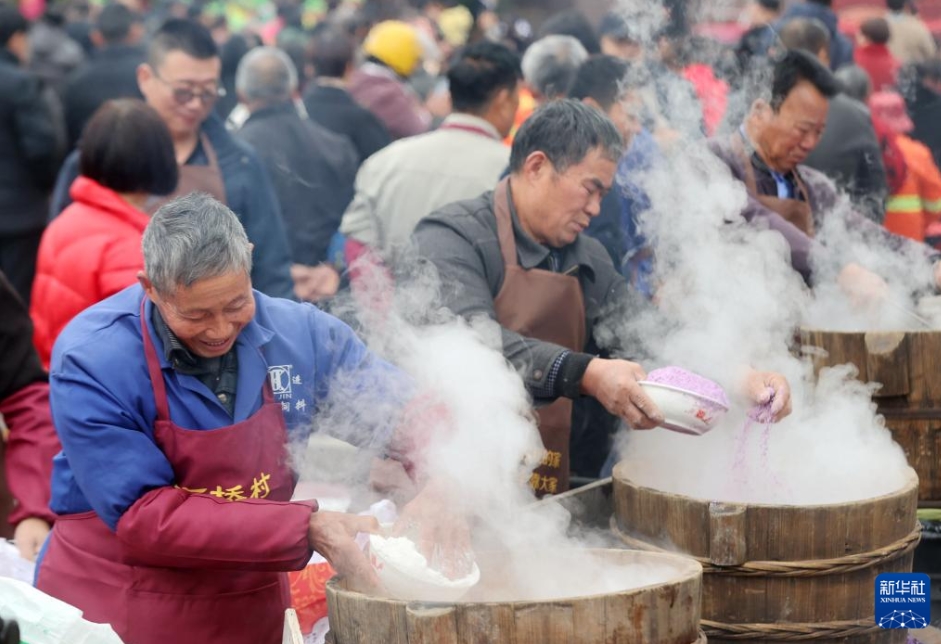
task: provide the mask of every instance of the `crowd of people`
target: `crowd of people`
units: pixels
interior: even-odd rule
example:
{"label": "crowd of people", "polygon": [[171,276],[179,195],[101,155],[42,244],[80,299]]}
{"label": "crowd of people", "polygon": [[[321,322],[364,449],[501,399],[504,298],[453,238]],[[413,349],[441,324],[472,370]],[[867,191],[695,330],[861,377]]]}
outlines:
{"label": "crowd of people", "polygon": [[[530,481],[536,494],[562,492],[574,477],[598,477],[609,458],[613,433],[621,421],[638,430],[658,426],[663,416],[639,385],[645,368],[624,358],[626,348],[595,332],[606,319],[657,306],[657,252],[642,221],[652,205],[643,176],[686,146],[706,146],[746,191],[745,222],[781,233],[794,271],[813,286],[818,256],[833,257],[841,286],[858,299],[877,300],[887,289],[884,278],[817,234],[833,216],[890,251],[923,257],[941,286],[941,57],[912,0],[886,0],[884,15],[868,19],[849,37],[826,0],[748,0],[742,10],[747,29],[737,44],[722,44],[697,35],[680,3],[615,7],[595,24],[576,10],[552,15],[538,28],[484,0],[332,1],[317,10],[286,0],[235,29],[206,2],[50,3],[32,23],[16,6],[0,5],[0,294],[5,315],[0,330],[0,411],[6,427],[6,475],[17,504],[9,518],[22,555],[41,559],[38,587],[111,624],[131,644],[162,641],[166,624],[200,642],[276,642],[285,601],[278,576],[320,551],[342,572],[366,568],[351,538],[374,523],[290,501],[294,478],[281,453],[286,437],[303,438],[337,374],[343,371],[402,408],[402,415],[374,429],[382,453],[425,488],[409,506],[418,517],[442,512],[439,488],[421,478],[421,434],[448,417],[393,366],[374,354],[330,311],[337,298],[406,282],[416,261],[440,277],[442,304],[456,315],[495,323],[507,361],[518,371],[533,402],[547,456]],[[750,402],[769,404],[777,420],[790,413],[789,386],[783,376],[743,364],[738,389]],[[225,624],[203,620],[206,613],[226,614]]]}

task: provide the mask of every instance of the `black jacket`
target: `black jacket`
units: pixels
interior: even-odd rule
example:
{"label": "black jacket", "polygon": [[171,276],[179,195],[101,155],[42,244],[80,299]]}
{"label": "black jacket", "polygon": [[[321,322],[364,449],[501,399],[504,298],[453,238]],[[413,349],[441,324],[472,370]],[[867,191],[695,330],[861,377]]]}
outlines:
{"label": "black jacket", "polygon": [[55,178],[58,151],[55,127],[47,105],[42,96],[41,82],[35,75],[20,67],[17,59],[5,49],[0,48],[0,235],[8,235],[40,230],[45,226],[48,193]]}
{"label": "black jacket", "polygon": [[840,93],[831,100],[824,133],[817,146],[805,161],[806,165],[824,173],[841,189],[847,193],[863,214],[880,223],[884,220],[884,201],[889,192],[881,148],[875,133],[869,111],[864,105]]}
{"label": "black jacket", "polygon": [[66,83],[63,96],[64,109],[70,150],[76,146],[82,130],[87,122],[98,108],[109,99],[122,98],[142,98],[136,79],[136,69],[144,60],[144,51],[140,48],[123,45],[112,45],[97,51],[93,57],[71,74]]}
{"label": "black jacket", "polygon": [[267,168],[279,200],[286,230],[290,231],[289,238],[293,263],[315,265],[326,260],[330,240],[338,229],[343,213],[353,197],[357,163],[356,151],[348,140],[307,119],[302,118],[290,102],[254,112],[236,135],[254,148]]}
{"label": "black jacket", "polygon": [[2,272],[0,272],[0,311],[4,311],[0,318],[0,402],[26,386],[34,383],[47,381],[47,375],[32,344],[33,332],[32,324],[26,307]]}
{"label": "black jacket", "polygon": [[349,138],[357,151],[359,165],[374,153],[391,142],[391,137],[383,124],[368,110],[358,104],[346,90],[336,87],[315,84],[309,87],[304,96],[304,103],[310,119],[331,131]]}
{"label": "black jacket", "polygon": [[941,165],[941,95],[917,82],[910,93],[906,98],[906,103],[914,125],[911,137],[925,144],[931,151],[936,164]]}

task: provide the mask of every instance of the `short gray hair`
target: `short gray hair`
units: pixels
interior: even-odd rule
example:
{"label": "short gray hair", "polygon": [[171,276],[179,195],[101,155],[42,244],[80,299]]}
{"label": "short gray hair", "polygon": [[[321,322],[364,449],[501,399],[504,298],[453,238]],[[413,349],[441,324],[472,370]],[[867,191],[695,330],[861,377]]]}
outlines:
{"label": "short gray hair", "polygon": [[511,149],[510,172],[515,174],[521,170],[527,158],[534,152],[543,152],[557,172],[563,172],[569,168],[582,162],[593,150],[598,149],[610,161],[617,163],[623,154],[623,138],[614,123],[599,110],[590,107],[581,101],[565,99],[550,102],[536,110],[522,125],[516,135]]}
{"label": "short gray hair", "polygon": [[865,104],[868,100],[869,96],[872,92],[872,85],[870,77],[866,70],[856,65],[845,65],[834,73],[841,86],[842,90],[847,96]]}
{"label": "short gray hair", "polygon": [[521,63],[524,78],[528,85],[548,99],[563,97],[568,93],[575,79],[580,65],[588,59],[589,55],[584,46],[574,37],[565,35],[550,35],[537,40],[526,50]]}
{"label": "short gray hair", "polygon": [[251,246],[242,224],[229,208],[206,193],[193,193],[168,202],[154,214],[144,232],[142,243],[145,275],[160,294],[173,294],[178,287],[189,287],[197,281],[239,271],[250,273],[252,265]]}
{"label": "short gray hair", "polygon": [[236,90],[242,99],[267,103],[273,103],[287,101],[291,99],[298,86],[298,75],[294,64],[288,55],[280,49],[273,47],[259,47],[251,50],[241,60],[236,73]]}

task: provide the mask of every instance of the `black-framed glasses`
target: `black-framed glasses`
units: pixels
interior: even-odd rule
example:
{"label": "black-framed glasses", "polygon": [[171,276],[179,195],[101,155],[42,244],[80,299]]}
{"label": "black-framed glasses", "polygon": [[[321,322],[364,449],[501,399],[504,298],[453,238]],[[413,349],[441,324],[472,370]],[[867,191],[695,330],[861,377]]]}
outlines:
{"label": "black-framed glasses", "polygon": [[154,70],[152,75],[159,80],[172,90],[173,99],[179,105],[187,105],[195,98],[199,98],[200,102],[205,106],[213,105],[218,99],[225,96],[226,92],[224,87],[218,86],[213,90],[206,89],[202,90],[197,90],[187,87],[180,87],[164,79]]}

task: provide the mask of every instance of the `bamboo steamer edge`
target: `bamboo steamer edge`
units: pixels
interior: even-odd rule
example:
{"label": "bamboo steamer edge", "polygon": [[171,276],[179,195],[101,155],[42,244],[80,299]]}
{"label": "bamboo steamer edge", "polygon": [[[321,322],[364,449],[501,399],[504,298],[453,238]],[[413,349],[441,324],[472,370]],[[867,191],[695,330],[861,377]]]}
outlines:
{"label": "bamboo steamer edge", "polygon": [[336,577],[326,585],[332,644],[694,644],[708,641],[700,631],[702,568],[699,563],[681,555],[620,550],[594,550],[624,563],[665,562],[676,569],[676,576],[665,582],[613,593],[538,601],[446,603],[423,601],[406,601],[367,595],[345,588],[343,578]]}

